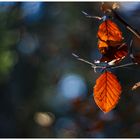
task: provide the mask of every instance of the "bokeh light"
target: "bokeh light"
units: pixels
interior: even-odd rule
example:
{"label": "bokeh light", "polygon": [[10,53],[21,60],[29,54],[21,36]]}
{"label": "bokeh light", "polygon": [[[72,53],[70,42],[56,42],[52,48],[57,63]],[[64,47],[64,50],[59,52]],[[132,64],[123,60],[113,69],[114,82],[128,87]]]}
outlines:
{"label": "bokeh light", "polygon": [[32,36],[28,33],[25,33],[21,39],[18,46],[18,50],[22,53],[28,55],[29,55],[35,52],[35,51],[39,46],[37,37],[35,36],[36,35]]}
{"label": "bokeh light", "polygon": [[129,10],[130,13],[140,6],[140,3],[138,2],[128,2],[126,5],[126,2],[120,2],[120,7],[121,5],[120,9],[121,8],[120,10],[123,10],[128,12]]}
{"label": "bokeh light", "polygon": [[42,3],[40,2],[24,2],[23,1],[22,6],[21,8],[23,12],[22,13],[23,18],[27,19],[25,20],[32,22],[30,21],[34,21],[34,22],[40,19],[41,18],[43,13],[42,12]]}
{"label": "bokeh light", "polygon": [[76,98],[80,96],[85,96],[87,89],[84,79],[79,75],[75,74],[66,74],[68,75],[64,75],[61,79],[58,85],[59,86],[58,89],[59,91],[58,92],[67,99],[71,99],[69,100]]}
{"label": "bokeh light", "polygon": [[55,119],[54,113],[53,115],[51,112],[37,112],[34,116],[35,122],[41,126],[43,127],[47,127],[51,126]]}

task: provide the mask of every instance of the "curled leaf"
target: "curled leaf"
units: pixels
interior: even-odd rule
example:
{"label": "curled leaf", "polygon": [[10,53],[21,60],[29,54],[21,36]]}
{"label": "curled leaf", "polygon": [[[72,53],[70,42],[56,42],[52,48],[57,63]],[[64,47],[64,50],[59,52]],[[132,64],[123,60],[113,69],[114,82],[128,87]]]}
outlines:
{"label": "curled leaf", "polygon": [[112,110],[117,104],[120,98],[121,90],[121,86],[115,75],[108,71],[107,71],[101,75],[96,81],[96,85],[94,87],[94,98],[95,102],[102,111],[106,113]]}
{"label": "curled leaf", "polygon": [[108,44],[106,42],[102,41],[99,39],[98,42],[98,47],[101,54],[106,54],[108,49]]}
{"label": "curled leaf", "polygon": [[104,52],[106,53],[102,54],[102,58],[99,60],[102,62],[108,62],[108,63],[112,61],[114,61],[115,65],[116,64],[118,63],[126,57],[128,53],[128,49],[126,44],[124,43],[120,46],[112,47],[108,47],[108,49],[105,49],[104,47]]}

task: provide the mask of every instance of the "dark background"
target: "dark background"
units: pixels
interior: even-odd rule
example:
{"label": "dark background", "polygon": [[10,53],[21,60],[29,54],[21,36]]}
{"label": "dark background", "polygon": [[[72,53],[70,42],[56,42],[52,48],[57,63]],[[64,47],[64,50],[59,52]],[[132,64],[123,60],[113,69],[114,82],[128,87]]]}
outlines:
{"label": "dark background", "polygon": [[[119,103],[111,112],[105,114],[98,108],[93,99],[93,87],[97,78],[99,77],[100,73],[94,73],[94,70],[89,66],[76,60],[71,54],[73,52],[88,60],[93,61],[100,58],[100,54],[97,47],[97,33],[99,24],[102,22],[95,19],[87,19],[80,11],[85,11],[92,15],[99,16],[103,16],[103,13],[100,9],[101,2],[44,2],[0,2],[0,137],[22,138],[29,137],[35,138],[35,137],[74,138],[82,138],[91,137],[96,138],[113,137],[140,137],[140,87],[134,91],[130,90],[134,84],[140,81],[140,66],[131,66],[127,68],[119,68],[113,71],[117,76],[122,86],[123,90]],[[118,11],[119,15],[125,19],[129,24],[140,32],[140,2],[120,2],[120,8]],[[116,19],[114,19],[121,29],[129,47],[130,40],[133,39],[133,49],[134,53],[138,53],[140,50],[140,41],[131,33]],[[130,60],[124,60],[122,63],[130,62]]]}

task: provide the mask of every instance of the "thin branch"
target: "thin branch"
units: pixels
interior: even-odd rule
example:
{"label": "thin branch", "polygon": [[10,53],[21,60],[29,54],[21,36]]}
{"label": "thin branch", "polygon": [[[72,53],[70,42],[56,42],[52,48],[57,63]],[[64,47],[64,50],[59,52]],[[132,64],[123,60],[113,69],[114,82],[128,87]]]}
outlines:
{"label": "thin branch", "polygon": [[[139,39],[140,39],[140,33],[130,25],[120,16],[119,16],[117,12],[112,8],[112,12],[117,19],[123,24],[124,24],[127,29],[132,33]],[[92,16],[87,13],[84,11],[81,12],[88,18],[92,18],[96,19],[101,20],[103,19],[104,21],[104,16],[102,17],[96,16]]]}
{"label": "thin branch", "polygon": [[132,53],[132,48],[133,40],[131,38],[130,45],[130,53]]}
{"label": "thin branch", "polygon": [[97,16],[92,16],[87,13],[83,11],[80,11],[88,18],[94,18],[95,19],[102,20],[104,18]]}
{"label": "thin branch", "polygon": [[86,60],[81,58],[77,55],[73,53],[72,54],[76,59],[77,57],[77,60],[84,62],[94,67],[96,67],[96,65]]}
{"label": "thin branch", "polygon": [[116,11],[112,9],[112,11],[114,15],[120,22],[124,24],[127,29],[132,33],[139,39],[140,39],[140,33],[130,25],[123,19],[120,17]]}
{"label": "thin branch", "polygon": [[130,45],[130,50],[129,48],[130,52],[129,50],[129,55],[131,59],[134,59],[132,46],[133,42],[133,40],[131,40]]}
{"label": "thin branch", "polygon": [[94,71],[97,72],[96,70],[99,69],[105,70],[106,69],[111,69],[122,68],[133,65],[137,65],[139,63],[134,63],[134,62],[120,65],[114,66],[98,66],[93,63],[90,62],[82,58],[81,58],[77,55],[73,53],[71,54],[78,60],[88,64],[92,66],[91,67],[95,70]]}
{"label": "thin branch", "polygon": [[123,65],[114,66],[106,67],[112,69],[121,68],[133,65],[137,65],[139,63],[135,63],[131,62],[133,63],[121,64]]}
{"label": "thin branch", "polygon": [[77,55],[73,53],[71,54],[78,60],[88,64],[91,65],[91,66],[94,70],[94,72],[98,72],[96,70],[100,68],[101,69],[105,69],[107,67],[99,66],[95,65],[95,64],[88,61],[82,58],[81,58]]}

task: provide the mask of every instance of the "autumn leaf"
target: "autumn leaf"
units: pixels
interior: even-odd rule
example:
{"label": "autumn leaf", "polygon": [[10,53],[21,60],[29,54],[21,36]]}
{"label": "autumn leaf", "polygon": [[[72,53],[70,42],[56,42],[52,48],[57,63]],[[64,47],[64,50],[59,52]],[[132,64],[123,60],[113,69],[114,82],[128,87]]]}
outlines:
{"label": "autumn leaf", "polygon": [[120,46],[116,46],[116,48],[112,47],[110,47],[106,50],[103,51],[107,53],[102,54],[102,56],[100,60],[102,62],[109,62],[114,61],[115,65],[116,64],[118,63],[126,57],[128,53],[128,49],[126,44],[124,43]]}
{"label": "autumn leaf", "polygon": [[122,33],[117,25],[117,24],[112,21],[108,19],[109,20],[105,20],[99,27],[98,34],[97,32],[99,40],[98,41],[98,48],[99,50],[102,55],[101,60],[100,58],[100,62],[107,62],[112,65],[119,63],[120,61],[126,57],[128,53],[128,49],[126,43],[121,42],[123,41]]}
{"label": "autumn leaf", "polygon": [[117,25],[118,24],[116,24],[112,21],[108,19],[109,20],[106,20],[102,23],[101,24],[99,27],[98,31],[97,35],[98,33],[98,38],[102,41],[103,41],[107,42],[109,46],[114,46],[119,45],[122,41],[123,40],[122,33]]}
{"label": "autumn leaf", "polygon": [[121,92],[121,86],[115,75],[108,71],[104,72],[96,81],[96,85],[94,87],[94,99],[96,103],[101,110],[106,113],[112,110],[117,104],[119,100]]}
{"label": "autumn leaf", "polygon": [[98,42],[98,47],[101,54],[106,54],[108,49],[108,44],[106,42],[102,41],[99,39]]}

